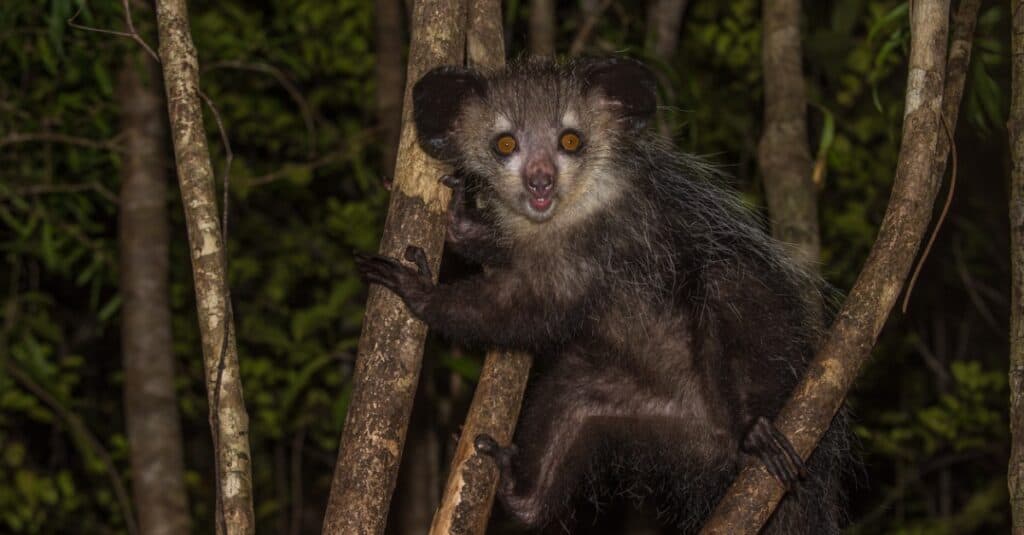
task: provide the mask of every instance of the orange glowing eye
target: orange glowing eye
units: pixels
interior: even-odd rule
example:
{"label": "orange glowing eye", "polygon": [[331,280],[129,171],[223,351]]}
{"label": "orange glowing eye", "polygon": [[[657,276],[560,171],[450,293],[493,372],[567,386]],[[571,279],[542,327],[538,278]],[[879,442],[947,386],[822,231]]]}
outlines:
{"label": "orange glowing eye", "polygon": [[563,150],[570,153],[575,152],[581,147],[581,141],[578,135],[572,132],[564,132],[560,139],[560,144]]}
{"label": "orange glowing eye", "polygon": [[497,140],[495,144],[495,149],[500,155],[507,156],[513,153],[517,147],[516,139],[510,135],[502,135]]}

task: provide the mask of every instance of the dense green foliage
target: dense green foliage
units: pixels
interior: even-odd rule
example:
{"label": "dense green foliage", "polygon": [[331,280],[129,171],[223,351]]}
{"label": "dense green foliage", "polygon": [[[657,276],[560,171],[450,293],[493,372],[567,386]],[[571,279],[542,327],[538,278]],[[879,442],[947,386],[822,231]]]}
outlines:
{"label": "dense green foliage", "polygon": [[[265,531],[282,532],[299,521],[304,532],[318,532],[346,404],[366,289],[353,270],[350,250],[375,250],[387,200],[378,167],[380,138],[374,115],[373,5],[368,0],[226,2],[191,2],[192,29],[203,69],[203,89],[216,103],[232,145],[229,263],[246,402],[250,414],[257,519]],[[117,74],[126,61],[138,62],[138,46],[129,39],[71,28],[65,22],[81,7],[78,23],[101,28],[124,29],[120,3],[7,2],[0,17],[0,355],[0,533],[121,533],[125,526],[101,458],[109,453],[120,476],[130,485],[121,393],[117,256],[118,124]],[[1004,471],[1008,448],[1006,376],[1008,285],[1006,186],[1007,3],[983,6],[957,139],[960,178],[956,198],[904,316],[896,312],[851,400],[864,465],[849,481],[852,529],[859,533],[987,533],[1006,529],[1009,522]],[[849,289],[869,249],[886,203],[898,149],[908,41],[907,3],[894,0],[805,1],[805,64],[810,100],[811,146],[820,166],[823,272],[839,290]],[[760,2],[691,0],[677,55],[658,65],[666,120],[680,146],[725,165],[752,206],[762,205],[755,158],[762,114]],[[187,477],[196,533],[208,533],[213,499],[207,410],[183,217],[175,186],[172,191],[172,297],[179,398],[186,440]],[[457,427],[468,389],[450,387],[474,378],[477,361],[438,342],[428,346],[434,405],[444,408],[442,441]],[[643,57],[645,32],[642,2],[613,1],[593,34],[591,52],[621,51]],[[507,36],[513,56],[523,52],[528,2],[506,1]],[[559,3],[559,51],[565,51],[581,25],[577,2]],[[153,13],[134,3],[136,25],[154,47]],[[207,130],[218,172],[226,153],[211,115]],[[80,419],[104,447],[98,451],[68,417]]]}

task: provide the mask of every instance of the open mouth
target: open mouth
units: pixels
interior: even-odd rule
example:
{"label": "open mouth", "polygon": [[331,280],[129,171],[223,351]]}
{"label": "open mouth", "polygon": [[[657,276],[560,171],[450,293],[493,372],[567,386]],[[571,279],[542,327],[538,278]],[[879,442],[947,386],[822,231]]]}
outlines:
{"label": "open mouth", "polygon": [[545,197],[539,197],[531,196],[529,200],[529,204],[534,210],[542,213],[547,211],[551,206],[553,202],[553,198],[551,196]]}
{"label": "open mouth", "polygon": [[547,220],[554,214],[554,207],[557,202],[556,196],[554,191],[547,191],[542,197],[532,193],[528,193],[525,197],[524,215],[535,222],[542,222]]}

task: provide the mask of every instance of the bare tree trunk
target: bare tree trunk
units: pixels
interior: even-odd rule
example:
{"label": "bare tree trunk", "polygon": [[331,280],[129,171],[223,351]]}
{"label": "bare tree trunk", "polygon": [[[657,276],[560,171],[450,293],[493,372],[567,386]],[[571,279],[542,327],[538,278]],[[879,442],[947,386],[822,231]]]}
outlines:
{"label": "bare tree trunk", "polygon": [[[343,432],[323,529],[325,534],[379,534],[383,532],[391,496],[394,487],[421,365],[426,326],[412,316],[398,296],[374,284],[370,289],[358,351],[353,393]],[[425,251],[436,276],[444,238],[445,212],[451,192],[438,181],[447,169],[427,155],[418,147],[412,118],[411,87],[427,70],[439,65],[462,64],[465,44],[464,3],[460,0],[423,0],[415,3],[403,111],[403,124],[394,183],[380,248],[381,254],[402,259],[407,245],[417,245]]]}
{"label": "bare tree trunk", "polygon": [[1012,284],[1012,299],[1010,329],[1010,426],[1012,437],[1008,477],[1012,519],[1012,534],[1017,535],[1024,534],[1024,0],[1015,0],[1012,4],[1012,74],[1011,107],[1008,125],[1012,164],[1010,207]]}
{"label": "bare tree trunk", "polygon": [[[684,13],[688,4],[687,0],[649,0],[647,4],[647,17],[646,26],[647,30],[645,47],[648,55],[664,66],[671,62],[678,46],[680,32]],[[668,104],[673,104],[676,99],[674,89],[660,68],[655,71],[661,85],[668,93],[667,98]],[[672,128],[664,113],[659,113],[657,119],[657,127],[660,134],[665,137],[672,136]],[[659,104],[666,104],[661,94],[658,94]]]}
{"label": "bare tree trunk", "polygon": [[[169,295],[169,230],[166,176],[166,125],[163,119],[159,67],[148,55],[128,54],[120,74],[118,96],[122,109],[122,131],[126,146],[121,172],[122,180],[119,202],[120,289],[123,300],[121,334],[124,375],[124,406],[132,472],[132,490],[141,533],[149,535],[189,534],[190,522],[184,479],[183,443],[175,390]],[[139,69],[147,71],[147,82],[140,77]]]}
{"label": "bare tree trunk", "polygon": [[556,52],[555,44],[557,27],[556,20],[556,9],[555,0],[531,0],[529,18],[529,43],[530,53],[535,56],[554,56]]}
{"label": "bare tree trunk", "polygon": [[255,530],[252,495],[248,419],[244,403],[226,271],[226,254],[216,204],[214,178],[204,127],[198,73],[198,59],[190,32],[187,9],[184,0],[158,0],[156,8],[161,59],[177,170],[189,240],[215,455],[215,473],[218,491],[217,534],[252,534]]}
{"label": "bare tree trunk", "polygon": [[434,415],[434,399],[429,367],[421,371],[420,383],[415,398],[406,443],[399,470],[395,498],[391,506],[391,518],[386,532],[396,535],[421,535],[429,529],[432,517],[440,499],[441,474],[440,465],[441,453]]}
{"label": "bare tree trunk", "polygon": [[763,175],[766,198],[771,217],[773,237],[792,247],[793,257],[805,267],[816,270],[820,255],[820,241],[816,192],[811,176],[812,166],[806,123],[806,94],[802,69],[801,37],[799,28],[800,0],[763,0],[763,57],[765,97],[764,131],[758,147],[758,160]]}
{"label": "bare tree trunk", "polygon": [[393,177],[401,130],[402,102],[404,86],[402,21],[404,8],[402,0],[375,0],[376,80],[377,84],[376,91],[377,117],[383,143],[381,150],[381,170],[389,179]]}
{"label": "bare tree trunk", "polygon": [[[808,457],[827,428],[864,363],[900,292],[928,224],[940,183],[933,171],[941,120],[948,26],[948,2],[941,0],[916,0],[912,11],[910,61],[902,142],[892,194],[875,244],[864,267],[815,359],[775,423],[804,459]],[[752,463],[743,469],[702,530],[706,534],[754,534],[768,520],[785,491],[760,463]]]}
{"label": "bare tree trunk", "polygon": [[579,56],[586,50],[603,13],[611,4],[613,0],[581,0],[580,4],[581,12],[581,23],[569,47],[569,56]]}
{"label": "bare tree trunk", "polygon": [[[486,433],[502,444],[510,443],[515,428],[532,360],[528,354],[499,351],[492,351],[487,355],[466,420],[462,429],[440,507],[435,515],[430,531],[430,535],[483,535],[492,509],[499,476],[493,461],[475,453],[474,440],[477,435]],[[486,67],[500,67],[505,61],[500,0],[474,0],[469,11],[468,58],[471,65]]]}
{"label": "bare tree trunk", "polygon": [[646,47],[649,55],[663,62],[667,62],[674,56],[678,45],[683,15],[688,4],[688,0],[649,0],[647,7],[647,23]]}

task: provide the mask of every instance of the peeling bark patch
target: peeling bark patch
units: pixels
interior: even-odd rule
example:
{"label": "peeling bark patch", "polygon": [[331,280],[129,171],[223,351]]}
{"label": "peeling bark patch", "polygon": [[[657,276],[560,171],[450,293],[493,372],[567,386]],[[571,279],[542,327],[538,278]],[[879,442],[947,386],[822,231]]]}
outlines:
{"label": "peeling bark patch", "polygon": [[908,77],[906,99],[906,104],[904,114],[905,117],[918,110],[924,102],[926,97],[924,90],[926,87],[927,72],[924,68],[910,68],[908,73]]}
{"label": "peeling bark patch", "polygon": [[[187,11],[184,0],[158,0],[156,7],[161,59],[178,177],[189,239],[208,398],[218,424],[212,431],[217,449],[215,453],[222,513],[216,527],[218,534],[252,534],[254,529],[247,416],[239,378],[237,349],[227,310],[227,289],[223,245],[219,226],[212,167],[203,124],[201,102],[199,97],[198,60],[189,29]],[[216,375],[221,364],[224,369],[220,392],[215,392]]]}
{"label": "peeling bark patch", "polygon": [[[370,289],[358,351],[352,397],[341,438],[323,529],[324,534],[382,534],[395,483],[420,368],[427,327],[411,316],[401,300],[389,292],[375,286]],[[445,212],[450,192],[438,182],[445,169],[417,146],[412,118],[411,88],[423,73],[436,66],[462,63],[465,7],[463,0],[421,0],[414,4],[401,138],[390,204],[380,248],[382,254],[401,259],[408,244],[424,248],[436,275],[444,238]]]}

